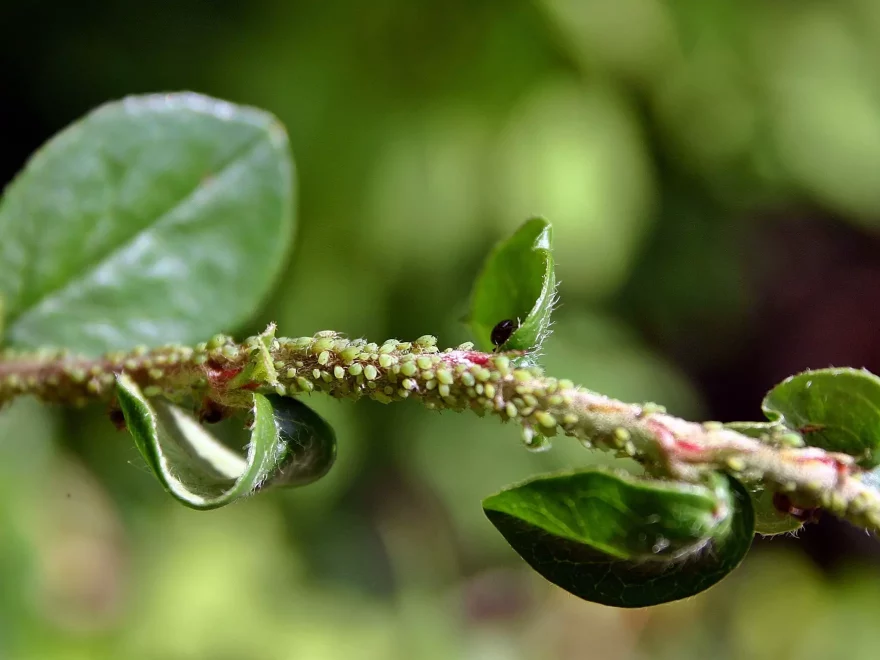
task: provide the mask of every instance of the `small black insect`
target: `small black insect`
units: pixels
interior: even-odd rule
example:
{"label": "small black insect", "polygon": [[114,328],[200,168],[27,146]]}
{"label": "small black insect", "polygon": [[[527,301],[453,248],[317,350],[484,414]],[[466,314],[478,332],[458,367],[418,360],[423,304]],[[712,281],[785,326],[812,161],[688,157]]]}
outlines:
{"label": "small black insect", "polygon": [[199,414],[199,421],[204,424],[215,424],[224,420],[230,411],[216,402],[206,397],[203,402]]}
{"label": "small black insect", "polygon": [[125,418],[123,413],[121,409],[117,407],[109,408],[109,417],[111,422],[112,422],[118,431],[126,430],[127,426]]}
{"label": "small black insect", "polygon": [[492,343],[496,346],[496,350],[502,346],[507,342],[518,327],[518,323],[511,319],[501,320],[492,330],[490,337]]}

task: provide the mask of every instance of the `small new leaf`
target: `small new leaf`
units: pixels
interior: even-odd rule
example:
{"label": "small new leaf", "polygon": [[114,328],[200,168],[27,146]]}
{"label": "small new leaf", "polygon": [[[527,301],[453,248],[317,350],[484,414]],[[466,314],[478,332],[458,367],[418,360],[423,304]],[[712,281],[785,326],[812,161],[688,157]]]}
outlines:
{"label": "small new leaf", "polygon": [[275,338],[276,327],[273,323],[268,326],[264,332],[256,336],[248,347],[250,353],[248,362],[242,370],[229,384],[229,389],[236,389],[253,382],[274,387],[278,385],[278,377],[270,351]]}
{"label": "small new leaf", "polygon": [[769,419],[800,433],[807,445],[854,456],[862,467],[874,467],[880,463],[880,378],[867,371],[848,368],[832,368],[806,372],[790,377],[772,389],[765,398],[761,407]]}
{"label": "small new leaf", "polygon": [[522,558],[547,580],[585,600],[618,607],[644,607],[692,596],[717,583],[738,565],[748,551],[754,535],[754,516],[747,492],[735,479],[717,474],[709,486],[649,480],[607,470],[594,469],[539,477],[505,490],[483,501],[485,514]]}
{"label": "small new leaf", "polygon": [[549,334],[550,319],[556,293],[554,262],[551,251],[552,227],[546,220],[535,218],[526,222],[510,237],[497,245],[490,254],[474,286],[468,322],[478,345],[483,351],[497,348],[491,339],[493,330],[501,321],[514,321],[517,327],[501,346],[501,350],[536,351]]}
{"label": "small new leaf", "polygon": [[779,422],[733,422],[725,423],[724,427],[744,435],[755,438],[771,446],[790,448],[799,448],[805,446],[803,436],[797,431],[791,429]]}
{"label": "small new leaf", "polygon": [[218,508],[269,486],[280,485],[298,486],[310,483],[327,473],[335,457],[335,436],[327,423],[301,402],[274,396],[270,399],[258,393],[252,393],[250,441],[244,456],[226,447],[185,411],[163,401],[147,399],[130,376],[123,374],[117,377],[117,397],[128,429],[149,466],[168,492],[186,506],[197,509]]}
{"label": "small new leaf", "polygon": [[753,509],[755,513],[755,532],[765,536],[771,536],[794,532],[798,530],[803,526],[804,522],[777,507],[773,490],[759,488],[750,491]]}
{"label": "small new leaf", "polygon": [[[761,484],[754,486],[750,484],[748,488],[755,517],[756,533],[769,536],[797,531],[803,526],[803,521],[779,509],[774,501],[774,491],[765,489]],[[783,447],[803,447],[802,435],[777,422],[733,422],[725,424],[725,427],[747,436],[757,438],[768,444]]]}

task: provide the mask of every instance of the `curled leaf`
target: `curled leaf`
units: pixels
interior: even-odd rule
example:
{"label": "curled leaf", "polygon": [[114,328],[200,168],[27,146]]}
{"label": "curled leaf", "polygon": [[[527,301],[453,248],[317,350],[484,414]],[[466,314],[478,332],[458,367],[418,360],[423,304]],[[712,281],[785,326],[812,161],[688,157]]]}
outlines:
{"label": "curled leaf", "polygon": [[497,346],[493,339],[493,331],[500,323],[512,322],[512,332],[503,332],[504,339],[498,342],[504,350],[536,351],[549,333],[550,317],[555,299],[556,285],[553,256],[551,251],[552,227],[546,220],[535,218],[526,222],[511,236],[497,245],[488,257],[474,287],[468,321],[478,345],[482,350],[492,350]]}
{"label": "curled leaf", "polygon": [[269,396],[274,411],[275,423],[278,429],[280,441],[284,448],[280,461],[281,468],[271,480],[271,486],[302,486],[312,483],[325,476],[335,462],[337,447],[335,434],[329,423],[309,407],[296,399],[288,397]]}
{"label": "curled leaf", "polygon": [[324,476],[335,458],[335,436],[326,422],[301,402],[252,393],[250,440],[244,456],[225,446],[185,410],[163,401],[147,399],[130,376],[123,374],[117,377],[117,396],[127,427],[146,462],[169,493],[182,503],[197,510],[218,508],[269,486],[278,485],[304,485]]}
{"label": "curled leaf", "polygon": [[762,408],[769,419],[800,433],[807,445],[855,456],[862,467],[874,467],[880,463],[880,378],[867,371],[848,368],[832,368],[805,372],[788,378],[771,390],[764,399]]}
{"label": "curled leaf", "polygon": [[594,469],[539,477],[512,487],[486,499],[482,505],[488,518],[529,565],[551,582],[585,600],[620,607],[644,607],[692,596],[717,583],[738,565],[750,547],[754,533],[754,516],[747,492],[735,479],[717,474],[709,486],[648,480],[605,470]]}

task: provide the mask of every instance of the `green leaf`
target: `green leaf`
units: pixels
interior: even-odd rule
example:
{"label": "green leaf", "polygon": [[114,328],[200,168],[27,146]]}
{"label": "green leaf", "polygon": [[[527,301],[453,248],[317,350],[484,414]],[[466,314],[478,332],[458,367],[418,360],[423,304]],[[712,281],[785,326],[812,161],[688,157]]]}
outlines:
{"label": "green leaf", "polygon": [[491,339],[492,330],[500,321],[509,320],[519,322],[519,326],[503,346],[504,350],[536,351],[549,333],[550,317],[555,300],[556,284],[553,259],[551,251],[552,227],[546,220],[535,218],[526,222],[509,238],[497,245],[490,254],[476,282],[473,292],[468,322],[478,345],[483,351],[495,348]]}
{"label": "green leaf", "polygon": [[867,371],[848,368],[833,368],[806,372],[790,377],[772,389],[765,397],[762,408],[768,418],[800,433],[807,445],[855,456],[862,467],[873,467],[880,463],[880,378]]}
{"label": "green leaf", "polygon": [[326,475],[335,462],[337,449],[335,434],[330,424],[308,406],[293,398],[269,396],[274,410],[274,421],[284,448],[279,462],[282,467],[271,481],[271,486],[287,486],[296,487],[310,484]]}
{"label": "green leaf", "polygon": [[789,514],[779,510],[774,503],[774,491],[765,489],[750,490],[752,504],[755,514],[755,529],[756,533],[768,536],[794,532],[800,529],[804,523],[800,520]]}
{"label": "green leaf", "polygon": [[293,174],[286,134],[278,122],[268,113],[189,93],[132,97],[100,107],[53,138],[37,152],[5,192],[0,204],[0,293],[5,303],[7,343],[23,347],[58,346],[92,354],[144,344],[192,343],[219,330],[230,330],[251,316],[279,274],[293,234]]}
{"label": "green leaf", "polygon": [[585,600],[618,607],[645,607],[695,595],[717,583],[738,565],[748,551],[754,535],[754,516],[747,492],[735,479],[717,474],[711,487],[641,479],[621,473],[593,469],[540,477],[512,487],[486,499],[483,504],[485,514],[522,558],[547,580]]}
{"label": "green leaf", "polygon": [[744,435],[758,439],[767,444],[781,447],[796,448],[805,446],[802,435],[779,422],[730,422],[724,424],[725,428],[735,431]]}
{"label": "green leaf", "polygon": [[196,509],[218,508],[266,487],[280,485],[296,486],[308,484],[326,474],[335,459],[335,435],[327,423],[305,405],[292,399],[264,396],[254,392],[251,412],[253,419],[246,456],[242,456],[221,443],[188,413],[163,401],[148,400],[129,376],[123,374],[117,377],[117,396],[128,428],[145,460],[165,488],[183,504]]}
{"label": "green leaf", "polygon": [[[778,509],[774,502],[774,491],[750,484],[748,489],[755,516],[755,532],[767,536],[793,532],[804,526],[802,521]],[[767,443],[788,447],[798,447],[803,446],[802,436],[777,422],[733,422],[725,424],[725,427],[747,436],[757,438]]]}

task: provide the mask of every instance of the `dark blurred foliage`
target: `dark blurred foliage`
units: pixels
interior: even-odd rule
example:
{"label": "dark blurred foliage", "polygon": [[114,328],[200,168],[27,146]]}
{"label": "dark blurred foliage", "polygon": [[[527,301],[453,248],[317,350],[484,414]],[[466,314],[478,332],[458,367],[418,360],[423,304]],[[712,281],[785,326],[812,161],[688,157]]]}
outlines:
{"label": "dark blurred foliage", "polygon": [[[880,371],[880,179],[880,5],[874,0],[681,0],[491,0],[479,2],[215,0],[154,3],[0,0],[0,180],[8,181],[42,141],[98,104],[132,93],[187,89],[269,109],[287,126],[298,168],[300,226],[290,268],[261,314],[241,335],[275,319],[286,336],[330,328],[375,340],[435,333],[446,346],[468,339],[462,323],[470,284],[490,244],[535,213],[554,222],[562,301],[546,358],[547,370],[616,397],[662,402],[677,414],[723,420],[758,419],[761,395],[780,379],[803,368],[846,365]],[[529,574],[481,515],[479,499],[510,482],[546,469],[603,460],[560,438],[547,455],[524,452],[514,430],[487,420],[430,413],[417,408],[311,400],[337,427],[341,457],[328,478],[308,489],[259,498],[212,514],[185,511],[163,495],[124,434],[116,434],[100,410],[72,414],[19,403],[0,417],[0,656],[18,658],[805,658],[876,657],[879,598],[876,542],[859,531],[827,519],[793,539],[760,540],[742,568],[720,586],[684,603],[633,613],[583,604]]]}

